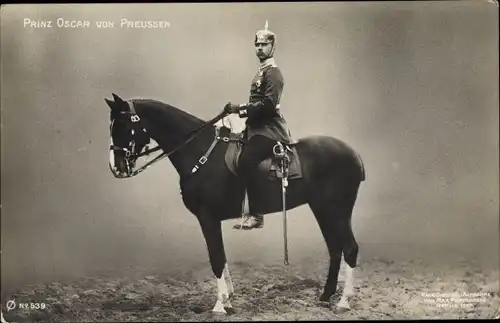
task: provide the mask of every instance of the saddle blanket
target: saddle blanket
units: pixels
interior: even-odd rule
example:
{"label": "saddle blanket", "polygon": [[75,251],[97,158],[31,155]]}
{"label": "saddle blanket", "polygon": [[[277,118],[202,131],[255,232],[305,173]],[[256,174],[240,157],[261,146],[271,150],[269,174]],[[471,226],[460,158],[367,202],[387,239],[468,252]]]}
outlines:
{"label": "saddle blanket", "polygon": [[[219,136],[229,142],[226,152],[225,157],[226,166],[230,169],[230,171],[237,176],[237,171],[239,159],[240,156],[244,147],[244,143],[242,139],[242,134],[232,132],[228,127],[221,127]],[[295,179],[302,178],[302,171],[299,156],[295,144],[290,145],[284,145],[286,148],[286,152],[289,158],[288,173],[287,179]],[[281,179],[282,176],[279,164],[279,159],[273,156],[266,159],[259,164],[259,172],[271,180],[274,179]]]}

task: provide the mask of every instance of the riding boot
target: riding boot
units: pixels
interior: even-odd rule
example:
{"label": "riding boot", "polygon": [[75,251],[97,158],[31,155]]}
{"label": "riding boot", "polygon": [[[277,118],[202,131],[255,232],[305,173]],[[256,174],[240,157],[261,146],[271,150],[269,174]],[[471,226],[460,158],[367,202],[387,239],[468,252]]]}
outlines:
{"label": "riding boot", "polygon": [[263,215],[252,211],[251,204],[250,206],[248,195],[248,190],[245,193],[245,198],[244,203],[242,209],[243,209],[241,223],[233,226],[233,229],[240,229],[249,230],[254,229],[263,228],[264,222]]}

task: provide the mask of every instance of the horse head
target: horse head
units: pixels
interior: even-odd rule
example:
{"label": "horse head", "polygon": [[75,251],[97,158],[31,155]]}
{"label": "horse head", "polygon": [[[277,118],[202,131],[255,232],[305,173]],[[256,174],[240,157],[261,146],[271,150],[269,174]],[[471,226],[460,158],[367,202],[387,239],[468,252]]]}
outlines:
{"label": "horse head", "polygon": [[134,103],[130,101],[125,101],[117,95],[113,93],[114,102],[105,98],[106,102],[110,108],[110,158],[109,163],[110,169],[114,176],[118,178],[128,178],[134,176],[134,169],[136,162],[142,151],[150,142],[150,138],[144,125],[134,107]]}

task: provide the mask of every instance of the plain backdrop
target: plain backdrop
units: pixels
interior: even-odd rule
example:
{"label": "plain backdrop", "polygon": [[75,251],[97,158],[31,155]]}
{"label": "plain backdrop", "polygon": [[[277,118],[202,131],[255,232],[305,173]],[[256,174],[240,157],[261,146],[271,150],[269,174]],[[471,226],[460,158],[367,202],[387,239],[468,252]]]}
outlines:
{"label": "plain backdrop", "polygon": [[[434,264],[466,258],[488,266],[498,266],[499,197],[498,172],[498,6],[488,1],[434,2],[299,3],[38,5],[8,5],[1,8],[1,183],[2,285],[6,288],[45,279],[92,274],[99,271],[158,266],[166,273],[186,270],[196,265],[209,265],[206,247],[196,219],[184,207],[179,194],[178,175],[166,159],[131,180],[116,180],[108,170],[109,110],[104,101],[113,91],[124,98],[139,97],[159,99],[207,120],[217,115],[228,101],[246,103],[258,62],[253,49],[254,33],[268,21],[277,38],[275,58],[286,80],[281,108],[295,137],[323,134],[339,137],[354,147],[364,159],[368,179],[361,187],[352,224],[365,261],[373,257],[409,260],[419,258]],[[230,230],[234,221],[222,224],[229,261],[283,262],[281,214],[267,215],[264,230],[241,233]],[[289,212],[289,246],[291,262],[326,259],[327,251],[315,219],[306,205]],[[120,19],[168,21],[169,29],[120,29]],[[57,28],[57,19],[91,21],[91,28]],[[24,19],[53,21],[52,28],[24,28]],[[97,20],[115,21],[115,28],[99,29],[94,26]],[[234,127],[240,129],[243,121],[233,119]]]}

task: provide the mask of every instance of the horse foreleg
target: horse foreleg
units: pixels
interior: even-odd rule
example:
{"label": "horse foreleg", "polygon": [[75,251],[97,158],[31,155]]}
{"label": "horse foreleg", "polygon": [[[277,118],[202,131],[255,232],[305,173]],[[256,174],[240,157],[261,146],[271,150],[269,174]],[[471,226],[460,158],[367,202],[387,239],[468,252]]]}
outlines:
{"label": "horse foreleg", "polygon": [[[232,308],[229,299],[234,290],[231,279],[229,274],[222,237],[221,223],[213,218],[208,214],[201,214],[198,219],[199,219],[202,230],[207,246],[212,269],[217,281],[217,301],[212,311],[218,313],[222,313],[227,314],[226,308]],[[229,287],[226,281],[229,281]]]}
{"label": "horse foreleg", "polygon": [[227,285],[229,295],[230,299],[231,297],[234,293],[234,288],[232,280],[230,274],[227,262],[226,263],[223,271],[223,275]]}
{"label": "horse foreleg", "polygon": [[217,300],[212,312],[219,313],[227,314],[226,308],[232,308],[232,306],[229,299],[229,291],[226,283],[224,277],[220,277],[222,278],[217,278]]}
{"label": "horse foreleg", "polygon": [[231,298],[234,293],[234,289],[227,262],[226,262],[223,270],[222,277],[217,279],[217,283],[218,293],[217,301],[212,311],[215,312],[227,314],[227,309],[231,309],[233,308],[230,301]]}

